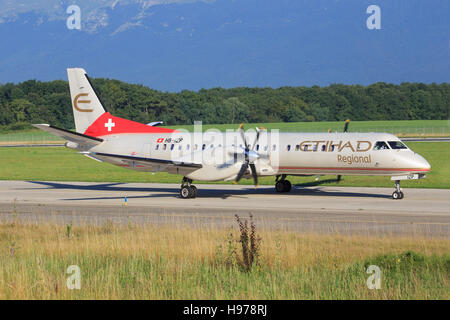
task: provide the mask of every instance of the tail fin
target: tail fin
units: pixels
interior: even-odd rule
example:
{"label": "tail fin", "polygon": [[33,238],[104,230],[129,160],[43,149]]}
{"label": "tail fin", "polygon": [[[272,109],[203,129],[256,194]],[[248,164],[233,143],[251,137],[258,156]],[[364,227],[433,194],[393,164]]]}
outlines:
{"label": "tail fin", "polygon": [[67,70],[71,96],[75,125],[77,133],[85,133],[88,128],[102,115],[106,112],[90,81],[84,69],[78,68],[69,68]]}

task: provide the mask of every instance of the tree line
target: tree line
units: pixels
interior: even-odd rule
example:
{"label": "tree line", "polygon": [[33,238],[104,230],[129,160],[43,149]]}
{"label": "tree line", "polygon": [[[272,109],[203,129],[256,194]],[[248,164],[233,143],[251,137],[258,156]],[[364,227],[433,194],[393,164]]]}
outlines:
{"label": "tree line", "polygon": [[[325,87],[314,86],[307,87],[254,88],[242,87],[227,89],[222,88],[202,89],[196,92],[187,90],[175,93],[157,91],[142,85],[130,84],[116,80],[98,78],[92,80],[107,110],[114,115],[144,123],[161,120],[167,125],[190,124],[199,119],[205,124],[272,122],[329,121],[342,121],[348,118],[356,121],[361,120],[426,120],[449,119],[450,99],[450,87],[448,83],[437,84],[405,83],[398,85],[379,82],[368,86],[335,84]],[[22,129],[32,123],[47,123],[68,129],[74,127],[68,83],[61,80],[46,82],[30,80],[18,84],[8,83],[0,86],[0,126],[9,129]]]}

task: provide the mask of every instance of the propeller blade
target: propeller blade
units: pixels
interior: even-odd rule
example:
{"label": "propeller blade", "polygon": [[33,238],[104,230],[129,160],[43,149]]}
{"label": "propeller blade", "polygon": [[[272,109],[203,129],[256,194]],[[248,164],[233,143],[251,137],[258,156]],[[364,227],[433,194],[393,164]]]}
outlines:
{"label": "propeller blade", "polygon": [[251,171],[254,181],[255,188],[259,187],[258,186],[258,179],[256,170],[256,166],[252,163],[249,164],[249,165],[251,169]]}
{"label": "propeller blade", "polygon": [[244,132],[243,127],[243,122],[239,127],[238,132],[239,130],[242,139],[244,143],[245,149],[246,151],[250,150],[248,148],[248,145],[246,141]]}
{"label": "propeller blade", "polygon": [[350,120],[351,119],[347,119],[345,122],[344,128],[344,132],[348,132],[348,128]]}
{"label": "propeller blade", "polygon": [[236,184],[240,181],[248,167],[249,164],[246,161],[241,167],[241,168],[234,182]]}
{"label": "propeller blade", "polygon": [[258,127],[257,130],[256,137],[251,148],[251,150],[254,150],[257,143],[259,139],[261,130],[260,131]]}

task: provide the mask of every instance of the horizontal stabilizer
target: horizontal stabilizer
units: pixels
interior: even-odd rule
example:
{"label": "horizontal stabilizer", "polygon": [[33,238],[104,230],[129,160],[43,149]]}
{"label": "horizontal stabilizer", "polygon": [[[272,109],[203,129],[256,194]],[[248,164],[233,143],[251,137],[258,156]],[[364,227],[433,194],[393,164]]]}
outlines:
{"label": "horizontal stabilizer", "polygon": [[91,147],[95,146],[103,142],[103,139],[97,138],[63,129],[52,126],[48,124],[33,124],[33,126],[44,131],[51,133],[64,139],[76,143],[80,145],[80,146]]}

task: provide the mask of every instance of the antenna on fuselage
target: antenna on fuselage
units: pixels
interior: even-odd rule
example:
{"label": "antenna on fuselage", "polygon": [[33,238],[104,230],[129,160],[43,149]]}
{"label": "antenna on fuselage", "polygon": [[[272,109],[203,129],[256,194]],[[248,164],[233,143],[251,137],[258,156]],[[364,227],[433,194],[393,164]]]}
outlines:
{"label": "antenna on fuselage", "polygon": [[344,128],[344,132],[348,132],[348,128],[350,121],[350,119],[347,119],[345,122]]}

